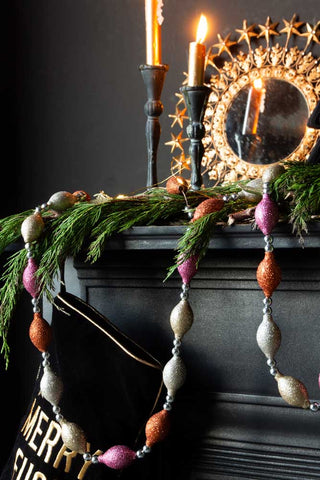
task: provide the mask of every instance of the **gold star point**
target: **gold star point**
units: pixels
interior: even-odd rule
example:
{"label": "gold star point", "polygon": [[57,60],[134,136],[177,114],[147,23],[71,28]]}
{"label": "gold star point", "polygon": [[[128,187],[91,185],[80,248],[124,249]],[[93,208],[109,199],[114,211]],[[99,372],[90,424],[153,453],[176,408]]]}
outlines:
{"label": "gold star point", "polygon": [[263,25],[259,25],[259,27],[261,31],[258,35],[258,38],[265,37],[268,45],[271,36],[277,36],[280,34],[276,31],[277,25],[278,27],[279,22],[277,22],[271,23],[271,19],[272,18],[268,17],[265,24]]}
{"label": "gold star point", "polygon": [[292,34],[298,35],[301,35],[301,32],[299,30],[299,28],[305,23],[303,22],[296,21],[296,14],[294,14],[290,21],[288,21],[284,19],[283,20],[285,26],[281,31],[280,29],[280,33],[286,33],[289,38],[290,36],[291,38]]}
{"label": "gold star point", "polygon": [[231,33],[230,33],[224,38],[219,34],[217,34],[219,42],[216,44],[214,44],[214,47],[217,47],[219,50],[218,55],[220,56],[224,51],[228,53],[231,58],[232,56],[230,49],[232,46],[237,44],[237,42],[233,41],[230,40]]}
{"label": "gold star point", "polygon": [[256,26],[257,25],[253,24],[249,26],[247,26],[247,20],[243,20],[243,24],[242,29],[236,29],[237,32],[240,33],[240,38],[239,36],[238,43],[239,43],[244,40],[246,41],[249,46],[250,43],[250,39],[253,37],[257,37],[258,35],[254,30]]}
{"label": "gold star point", "polygon": [[183,121],[189,117],[185,115],[185,114],[187,110],[186,106],[183,110],[178,110],[180,109],[176,106],[175,114],[169,114],[168,116],[173,119],[173,121],[171,125],[171,129],[177,122],[182,129],[183,127]]}
{"label": "gold star point", "polygon": [[190,157],[186,157],[184,152],[183,152],[177,157],[173,157],[172,159],[171,166],[171,170],[172,172],[176,171],[180,174],[181,174],[183,170],[190,170],[190,165],[191,161]]}
{"label": "gold star point", "polygon": [[306,24],[307,32],[302,33],[301,36],[303,37],[307,37],[307,40],[306,49],[312,41],[313,41],[318,44],[320,43],[318,32],[320,22],[319,22],[314,26],[313,26],[308,23]]}
{"label": "gold star point", "polygon": [[179,148],[182,152],[183,150],[182,143],[188,140],[189,139],[183,139],[182,136],[182,132],[183,134],[182,130],[178,135],[173,135],[175,134],[171,133],[171,141],[165,143],[165,145],[171,146],[171,153],[177,148]]}

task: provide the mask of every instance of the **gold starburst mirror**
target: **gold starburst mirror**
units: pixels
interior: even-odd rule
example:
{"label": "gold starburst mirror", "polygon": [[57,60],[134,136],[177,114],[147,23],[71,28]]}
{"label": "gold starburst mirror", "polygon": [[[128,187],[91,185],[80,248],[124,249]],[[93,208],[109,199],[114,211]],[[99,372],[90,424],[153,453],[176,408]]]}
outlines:
{"label": "gold starburst mirror", "polygon": [[[268,17],[264,25],[248,25],[245,19],[241,28],[236,29],[234,34],[237,38],[233,39],[231,33],[224,37],[218,34],[218,42],[209,48],[206,58],[206,83],[211,89],[204,120],[206,133],[203,141],[205,152],[202,161],[202,173],[210,183],[218,184],[240,180],[257,178],[267,166],[274,163],[293,160],[302,162],[307,158],[317,139],[318,131],[307,127],[308,118],[319,100],[320,90],[320,66],[312,50],[315,44],[320,44],[320,21],[314,26],[297,20],[295,14],[290,20],[284,20],[282,25],[278,22],[274,22]],[[172,119],[171,130],[171,140],[165,143],[171,147],[172,154],[171,173],[180,175],[184,169],[190,169],[188,153],[188,140],[185,130],[188,119],[183,97],[178,92],[175,113],[168,115]]]}

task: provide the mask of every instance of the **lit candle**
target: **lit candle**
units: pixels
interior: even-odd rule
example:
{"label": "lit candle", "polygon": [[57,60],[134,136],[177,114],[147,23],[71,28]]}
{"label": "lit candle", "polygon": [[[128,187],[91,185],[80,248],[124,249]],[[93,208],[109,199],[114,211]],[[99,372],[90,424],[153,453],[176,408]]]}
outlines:
{"label": "lit candle", "polygon": [[253,86],[250,86],[247,101],[245,115],[243,125],[242,134],[244,135],[249,134],[256,135],[258,126],[260,111],[262,111],[264,106],[264,100],[265,90],[263,87],[263,83],[260,77],[253,82]]}
{"label": "lit candle", "polygon": [[145,0],[145,10],[146,32],[146,63],[149,65],[157,65],[161,64],[161,27],[163,20],[162,12],[163,4],[163,0]]}
{"label": "lit candle", "polygon": [[205,16],[201,14],[200,20],[198,25],[196,41],[189,44],[189,53],[188,76],[188,86],[198,86],[203,85],[204,79],[204,69],[206,49],[203,43],[205,39],[207,32],[207,21]]}

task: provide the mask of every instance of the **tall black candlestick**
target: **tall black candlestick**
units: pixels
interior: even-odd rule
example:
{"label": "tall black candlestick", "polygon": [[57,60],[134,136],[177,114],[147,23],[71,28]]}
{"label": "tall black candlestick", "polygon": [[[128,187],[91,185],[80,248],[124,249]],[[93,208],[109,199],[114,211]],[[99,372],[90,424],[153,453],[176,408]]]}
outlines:
{"label": "tall black candlestick", "polygon": [[160,99],[164,83],[166,73],[168,70],[168,65],[141,65],[140,69],[147,92],[147,97],[148,99],[145,105],[144,110],[147,117],[146,128],[146,136],[148,160],[147,179],[147,187],[149,188],[157,185],[157,153],[161,132],[161,128],[159,118],[163,111],[163,105]]}
{"label": "tall black candlestick", "polygon": [[201,163],[204,152],[204,148],[202,143],[202,139],[205,134],[205,129],[203,123],[204,116],[209,95],[211,91],[209,87],[202,85],[198,86],[184,86],[179,89],[183,95],[186,105],[190,123],[187,128],[187,134],[190,139],[190,146],[189,151],[191,159],[191,190],[199,190],[202,186]]}

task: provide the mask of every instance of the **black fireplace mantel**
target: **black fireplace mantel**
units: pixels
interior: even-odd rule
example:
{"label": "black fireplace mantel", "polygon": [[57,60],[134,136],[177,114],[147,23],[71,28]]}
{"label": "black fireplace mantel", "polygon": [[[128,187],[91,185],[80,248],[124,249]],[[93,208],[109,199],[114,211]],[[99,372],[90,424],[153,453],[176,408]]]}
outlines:
{"label": "black fireplace mantel", "polygon": [[[320,478],[320,414],[288,406],[279,396],[275,380],[269,373],[265,358],[255,342],[256,331],[262,319],[263,295],[256,279],[256,269],[264,254],[263,234],[249,225],[235,225],[226,227],[216,226],[207,253],[191,283],[190,301],[195,315],[195,321],[183,344],[183,353],[188,369],[188,381],[177,396],[176,418],[179,426],[172,434],[173,455],[168,450],[166,467],[154,478],[191,480],[230,479],[271,479],[304,480]],[[178,242],[187,227],[179,225],[135,227],[110,239],[101,258],[93,265],[86,262],[79,256],[74,263],[80,285],[81,296],[155,354],[164,362],[170,357],[170,340],[172,336],[168,320],[171,310],[179,300],[181,280],[176,272],[164,282],[168,268],[172,265]],[[282,344],[276,358],[280,372],[296,377],[306,385],[311,399],[319,398],[318,377],[320,366],[319,342],[320,334],[319,310],[320,302],[320,229],[318,223],[310,226],[302,244],[290,225],[280,225],[274,231],[275,254],[282,271],[282,281],[273,296],[273,315],[282,332]]]}

